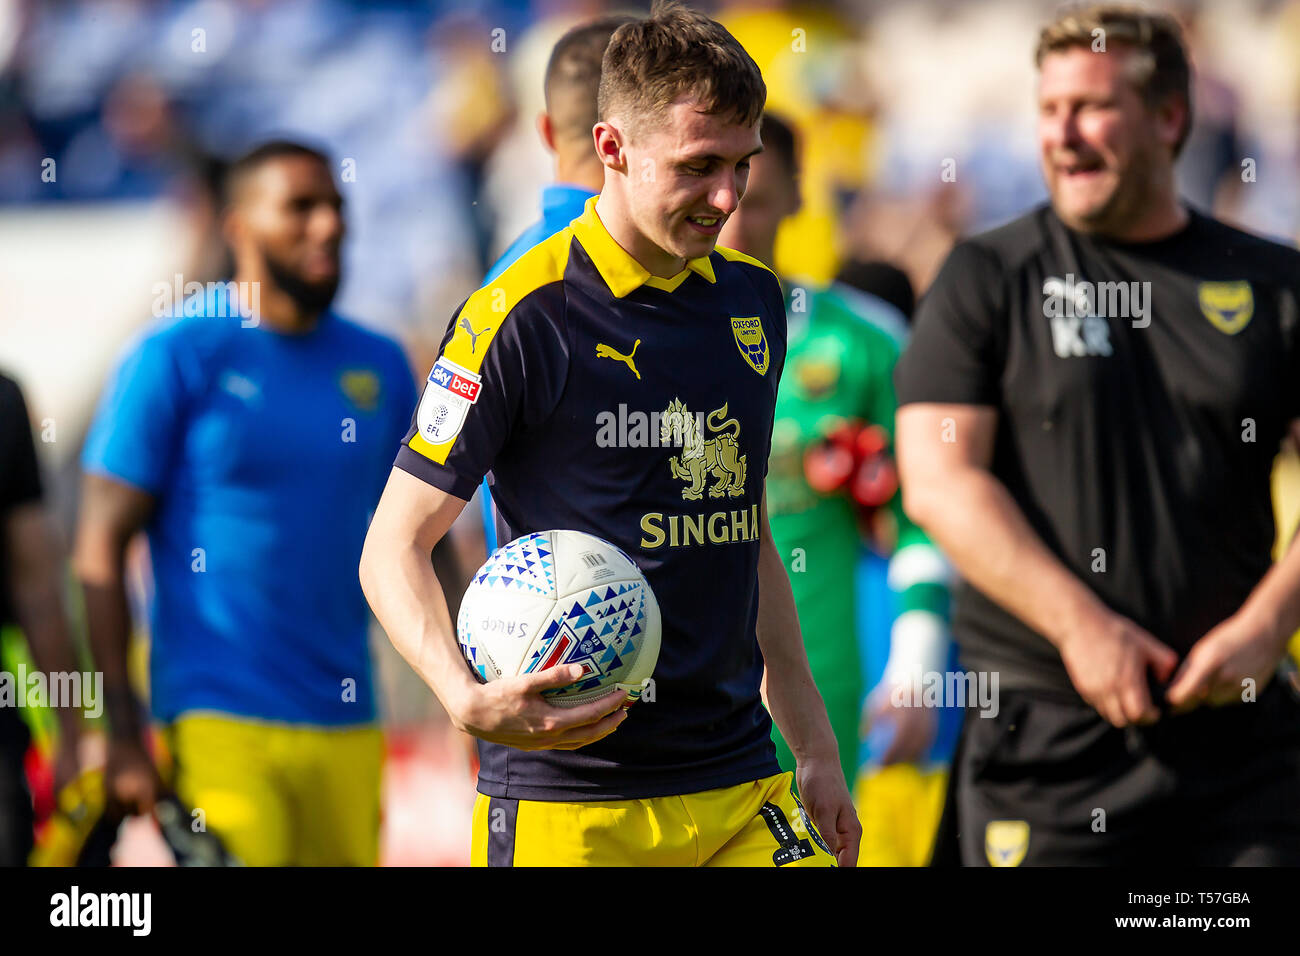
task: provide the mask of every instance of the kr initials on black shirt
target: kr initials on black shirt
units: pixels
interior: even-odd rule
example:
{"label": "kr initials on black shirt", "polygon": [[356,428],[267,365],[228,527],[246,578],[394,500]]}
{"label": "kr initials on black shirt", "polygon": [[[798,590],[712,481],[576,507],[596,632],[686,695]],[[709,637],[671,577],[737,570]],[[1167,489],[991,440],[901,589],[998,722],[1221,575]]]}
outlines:
{"label": "kr initials on black shirt", "polygon": [[[1134,243],[1106,240],[1069,230],[1047,205],[1003,227],[957,244],[919,308],[911,341],[895,370],[899,404],[924,402],[994,406],[999,416],[991,472],[1003,483],[1047,547],[1108,605],[1184,656],[1199,638],[1238,610],[1270,566],[1275,533],[1270,491],[1271,468],[1289,423],[1300,416],[1300,252],[1242,232],[1193,211],[1185,228],[1162,240]],[[1001,685],[1075,694],[1056,648],[977,590],[964,584],[958,592],[953,625],[967,668],[999,671]]]}

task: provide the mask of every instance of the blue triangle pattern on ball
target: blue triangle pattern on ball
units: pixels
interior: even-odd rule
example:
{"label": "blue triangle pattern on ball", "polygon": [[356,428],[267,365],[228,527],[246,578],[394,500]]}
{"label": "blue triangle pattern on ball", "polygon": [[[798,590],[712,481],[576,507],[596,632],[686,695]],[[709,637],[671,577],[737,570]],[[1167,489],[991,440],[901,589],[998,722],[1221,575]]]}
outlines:
{"label": "blue triangle pattern on ball", "polygon": [[477,578],[479,584],[486,582],[491,586],[497,586],[546,594],[554,593],[553,561],[549,560],[551,553],[546,534],[537,533],[519,539],[504,546],[493,553]]}

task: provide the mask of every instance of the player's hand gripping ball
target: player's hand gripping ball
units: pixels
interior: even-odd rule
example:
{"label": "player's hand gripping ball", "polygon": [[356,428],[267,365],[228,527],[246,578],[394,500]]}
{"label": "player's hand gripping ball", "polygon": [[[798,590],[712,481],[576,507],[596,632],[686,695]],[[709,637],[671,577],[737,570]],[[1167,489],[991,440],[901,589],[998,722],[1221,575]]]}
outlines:
{"label": "player's hand gripping ball", "polygon": [[629,705],[639,699],[655,667],[660,649],[661,619],[656,598],[637,565],[617,547],[595,536],[571,530],[555,530],[525,535],[494,551],[476,574],[461,603],[457,625],[458,645],[480,682],[527,674],[564,664],[581,664],[584,675],[574,684],[542,693],[555,706],[575,706],[605,695],[613,686],[624,690]]}

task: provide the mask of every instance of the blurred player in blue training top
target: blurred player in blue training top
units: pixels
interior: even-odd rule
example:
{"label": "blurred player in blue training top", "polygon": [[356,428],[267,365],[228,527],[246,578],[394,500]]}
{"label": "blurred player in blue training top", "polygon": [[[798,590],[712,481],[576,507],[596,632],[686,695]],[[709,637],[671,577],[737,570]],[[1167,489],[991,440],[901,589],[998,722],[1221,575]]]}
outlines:
{"label": "blurred player in blue training top", "polygon": [[208,825],[237,857],[252,865],[376,863],[382,742],[378,727],[367,637],[368,617],[355,572],[369,517],[416,398],[409,367],[397,344],[332,312],[330,306],[340,279],[343,206],[328,157],[296,143],[266,143],[232,165],[227,179],[225,231],[237,264],[234,281],[191,298],[133,342],[104,393],[83,453],[85,480],[76,555],[96,661],[103,670],[112,735],[105,780],[110,805],[148,811],[161,786],[145,749],[125,666],[130,626],[123,576],[123,550],[135,531],[147,533],[155,588],[151,614],[150,703],[154,719],[165,725],[175,767],[174,788],[185,805],[203,809]]}

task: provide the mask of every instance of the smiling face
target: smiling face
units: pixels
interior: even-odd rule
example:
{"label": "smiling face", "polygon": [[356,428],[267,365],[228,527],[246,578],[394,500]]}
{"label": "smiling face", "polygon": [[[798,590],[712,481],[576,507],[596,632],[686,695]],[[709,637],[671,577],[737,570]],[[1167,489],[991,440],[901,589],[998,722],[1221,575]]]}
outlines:
{"label": "smiling face", "polygon": [[681,261],[710,255],[726,220],[735,212],[747,186],[751,157],[762,148],[758,123],[747,126],[725,117],[700,113],[697,102],[683,98],[669,107],[661,118],[646,118],[630,133],[618,117],[597,125],[597,149],[608,168],[621,174],[616,185],[621,213],[641,239],[640,248],[628,250],[653,272],[680,267]]}
{"label": "smiling face", "polygon": [[1142,218],[1157,198],[1156,184],[1171,183],[1175,149],[1185,115],[1181,104],[1173,101],[1156,108],[1149,107],[1132,81],[1133,51],[1114,44],[1110,52],[1096,53],[1081,45],[1049,53],[1042,59],[1039,92],[1038,135],[1043,173],[1056,213],[1068,226],[1086,232],[1119,233]]}
{"label": "smiling face", "polygon": [[327,167],[308,156],[283,156],[268,160],[250,175],[236,205],[235,215],[239,218],[236,258],[260,264],[256,271],[265,275],[309,311],[321,311],[329,305],[340,282],[340,249],[345,230],[342,214],[343,202]]}

